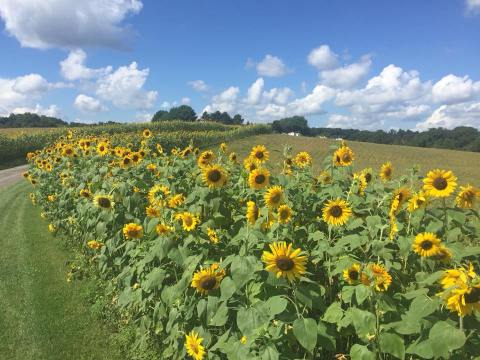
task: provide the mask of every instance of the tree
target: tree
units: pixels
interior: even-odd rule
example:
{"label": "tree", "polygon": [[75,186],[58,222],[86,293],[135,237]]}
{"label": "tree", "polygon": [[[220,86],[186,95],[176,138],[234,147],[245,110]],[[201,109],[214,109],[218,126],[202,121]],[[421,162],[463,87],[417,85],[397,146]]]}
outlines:
{"label": "tree", "polygon": [[226,112],[214,111],[216,112],[210,113],[204,111],[201,118],[204,121],[208,121],[219,122],[228,125],[241,125],[244,121],[244,120],[240,114],[236,114],[233,118]]}
{"label": "tree", "polygon": [[300,133],[304,135],[309,135],[309,129],[307,120],[302,116],[292,116],[294,117],[285,118],[278,120],[273,121],[272,125],[272,129],[277,132],[282,133],[296,132]]}
{"label": "tree", "polygon": [[162,121],[164,120],[168,120],[168,116],[169,112],[164,110],[158,110],[154,115],[151,121],[154,122]]}
{"label": "tree", "polygon": [[175,120],[190,121],[196,121],[197,117],[195,111],[190,106],[186,105],[182,105],[177,107],[172,107],[169,111],[161,110],[155,113],[152,119],[152,122],[163,121]]}

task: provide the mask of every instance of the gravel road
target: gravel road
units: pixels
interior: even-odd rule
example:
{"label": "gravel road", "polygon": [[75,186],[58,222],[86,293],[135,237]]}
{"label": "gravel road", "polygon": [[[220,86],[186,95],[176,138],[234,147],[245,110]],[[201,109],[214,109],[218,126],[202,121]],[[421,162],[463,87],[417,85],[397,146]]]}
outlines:
{"label": "gravel road", "polygon": [[28,165],[24,165],[12,168],[3,170],[0,170],[0,188],[14,183],[18,181],[22,178],[21,174],[25,171],[26,171]]}

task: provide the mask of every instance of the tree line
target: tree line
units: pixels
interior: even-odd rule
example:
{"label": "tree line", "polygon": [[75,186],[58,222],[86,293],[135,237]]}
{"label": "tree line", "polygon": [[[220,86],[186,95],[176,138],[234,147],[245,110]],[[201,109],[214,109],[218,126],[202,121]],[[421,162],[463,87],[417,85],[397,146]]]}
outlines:
{"label": "tree line", "polygon": [[240,114],[236,114],[232,117],[228,112],[222,112],[218,111],[210,113],[206,112],[206,111],[202,113],[201,117],[198,117],[193,108],[187,105],[183,105],[176,107],[172,107],[169,111],[163,110],[157,111],[152,118],[152,122],[165,121],[177,120],[190,121],[190,122],[197,121],[209,121],[216,122],[228,125],[240,125],[244,123],[244,120]]}

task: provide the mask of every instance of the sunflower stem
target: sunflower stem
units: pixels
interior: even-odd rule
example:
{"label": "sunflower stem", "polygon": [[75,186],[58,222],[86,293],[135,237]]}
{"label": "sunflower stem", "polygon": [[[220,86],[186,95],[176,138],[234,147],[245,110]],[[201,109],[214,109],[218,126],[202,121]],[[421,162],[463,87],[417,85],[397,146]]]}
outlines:
{"label": "sunflower stem", "polygon": [[443,197],[443,201],[444,219],[444,232],[445,236],[447,234],[448,218],[447,212],[446,199],[447,198]]}
{"label": "sunflower stem", "polygon": [[464,331],[463,318],[462,316],[459,316],[459,327],[462,332]]}

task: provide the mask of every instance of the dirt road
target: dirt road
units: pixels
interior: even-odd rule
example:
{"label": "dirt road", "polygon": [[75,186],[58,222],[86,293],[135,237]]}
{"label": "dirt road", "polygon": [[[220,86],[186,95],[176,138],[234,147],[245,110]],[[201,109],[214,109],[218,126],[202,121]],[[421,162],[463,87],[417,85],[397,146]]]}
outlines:
{"label": "dirt road", "polygon": [[26,171],[28,165],[23,165],[21,166],[20,166],[4,170],[0,170],[0,188],[1,188],[14,183],[18,181],[22,178],[21,174],[25,171]]}

